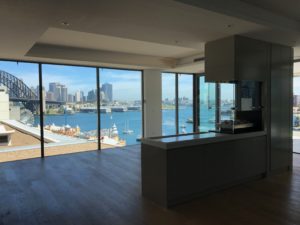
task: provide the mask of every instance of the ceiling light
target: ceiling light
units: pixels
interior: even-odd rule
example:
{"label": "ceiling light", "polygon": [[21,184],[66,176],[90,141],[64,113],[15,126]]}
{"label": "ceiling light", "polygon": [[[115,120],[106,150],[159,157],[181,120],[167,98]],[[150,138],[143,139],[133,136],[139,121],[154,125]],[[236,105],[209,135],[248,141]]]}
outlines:
{"label": "ceiling light", "polygon": [[61,24],[63,26],[71,26],[69,25],[71,24],[66,21],[62,21]]}

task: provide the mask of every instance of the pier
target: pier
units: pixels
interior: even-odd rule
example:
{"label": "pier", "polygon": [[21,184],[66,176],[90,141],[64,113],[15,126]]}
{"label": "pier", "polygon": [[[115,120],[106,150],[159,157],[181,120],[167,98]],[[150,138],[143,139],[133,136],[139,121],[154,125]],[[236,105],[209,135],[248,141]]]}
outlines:
{"label": "pier", "polygon": [[[100,107],[100,113],[105,113],[118,112],[135,111],[139,111],[141,110],[141,106],[129,106],[123,105],[125,106],[108,106]],[[81,107],[80,110],[80,112],[89,113],[97,113],[97,108],[95,107]]]}

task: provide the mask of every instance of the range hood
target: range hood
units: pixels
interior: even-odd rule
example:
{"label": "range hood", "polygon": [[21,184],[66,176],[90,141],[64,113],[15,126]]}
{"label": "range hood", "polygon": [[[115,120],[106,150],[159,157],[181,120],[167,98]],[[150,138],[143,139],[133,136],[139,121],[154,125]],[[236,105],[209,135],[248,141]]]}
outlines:
{"label": "range hood", "polygon": [[233,82],[243,80],[247,80],[264,81],[266,76],[269,72],[270,68],[269,67],[270,53],[271,45],[263,41],[253,39],[246,37],[236,35],[206,43],[205,48],[205,66],[206,82]]}

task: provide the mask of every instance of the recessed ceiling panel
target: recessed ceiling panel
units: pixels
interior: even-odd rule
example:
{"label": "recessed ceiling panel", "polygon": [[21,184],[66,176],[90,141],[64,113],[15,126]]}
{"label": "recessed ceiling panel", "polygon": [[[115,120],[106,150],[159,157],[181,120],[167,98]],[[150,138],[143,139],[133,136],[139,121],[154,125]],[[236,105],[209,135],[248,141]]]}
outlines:
{"label": "recessed ceiling panel", "polygon": [[163,57],[175,57],[173,58],[183,57],[203,52],[203,49],[195,49],[177,46],[175,44],[174,46],[135,40],[104,35],[81,32],[64,29],[53,28],[49,28],[41,37],[37,43],[45,44],[60,45],[64,46],[98,50],[103,50],[135,54],[156,56]]}

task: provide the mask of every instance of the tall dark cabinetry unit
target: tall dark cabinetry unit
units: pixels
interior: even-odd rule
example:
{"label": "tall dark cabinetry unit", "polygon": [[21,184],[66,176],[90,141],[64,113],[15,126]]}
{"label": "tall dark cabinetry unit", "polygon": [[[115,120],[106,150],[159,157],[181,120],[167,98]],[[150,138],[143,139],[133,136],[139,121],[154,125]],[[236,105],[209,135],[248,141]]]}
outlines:
{"label": "tall dark cabinetry unit", "polygon": [[205,47],[205,64],[206,80],[217,82],[225,82],[234,81],[237,83],[236,106],[236,118],[252,122],[258,130],[265,130],[268,135],[267,172],[274,172],[286,169],[292,167],[292,102],[293,56],[293,48],[240,36],[232,36],[207,43]]}
{"label": "tall dark cabinetry unit", "polygon": [[293,50],[289,47],[277,45],[272,45],[271,52],[271,62],[270,87],[270,133],[270,167],[271,171],[277,171],[292,166],[292,93],[293,55]]}

